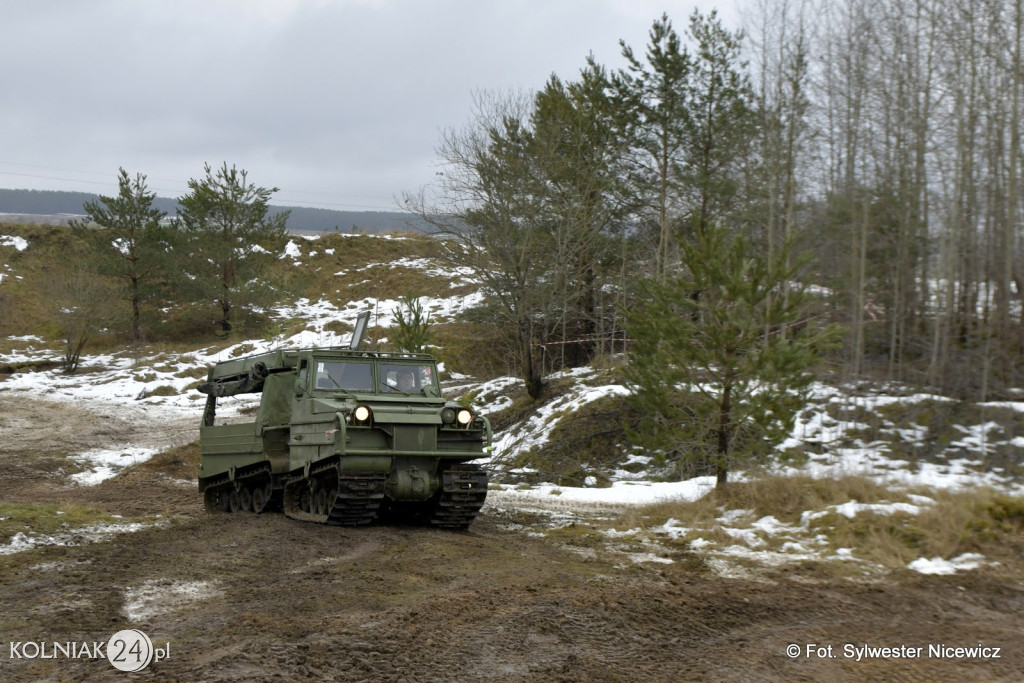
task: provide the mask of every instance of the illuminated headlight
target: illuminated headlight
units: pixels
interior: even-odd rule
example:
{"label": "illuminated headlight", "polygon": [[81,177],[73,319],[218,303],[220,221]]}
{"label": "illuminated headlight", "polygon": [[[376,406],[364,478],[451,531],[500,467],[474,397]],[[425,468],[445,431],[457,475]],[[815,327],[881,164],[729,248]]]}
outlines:
{"label": "illuminated headlight", "polygon": [[456,418],[456,410],[451,407],[445,407],[441,412],[441,417],[443,424],[450,425],[455,422]]}
{"label": "illuminated headlight", "polygon": [[365,405],[358,405],[353,413],[353,418],[356,423],[365,423],[371,418],[371,410]]}
{"label": "illuminated headlight", "polygon": [[457,418],[458,422],[461,426],[466,427],[473,421],[473,415],[470,411],[465,409],[458,410]]}

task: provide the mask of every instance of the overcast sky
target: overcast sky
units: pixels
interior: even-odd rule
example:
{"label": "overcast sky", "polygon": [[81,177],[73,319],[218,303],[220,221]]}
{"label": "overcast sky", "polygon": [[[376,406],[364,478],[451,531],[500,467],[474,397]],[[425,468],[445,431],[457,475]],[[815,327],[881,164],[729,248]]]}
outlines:
{"label": "overcast sky", "polygon": [[606,67],[621,68],[620,37],[642,54],[652,22],[666,11],[681,35],[693,8],[719,7],[727,28],[736,28],[730,0],[518,0],[0,0],[0,187],[115,193],[118,167],[147,176],[150,189],[167,198],[185,194],[187,179],[202,177],[205,161],[218,168],[223,161],[246,170],[256,185],[281,188],[271,203],[351,210],[397,210],[397,197],[431,182],[437,168],[436,150],[443,128],[459,128],[469,119],[474,91],[538,90],[552,73],[573,80],[591,52]]}

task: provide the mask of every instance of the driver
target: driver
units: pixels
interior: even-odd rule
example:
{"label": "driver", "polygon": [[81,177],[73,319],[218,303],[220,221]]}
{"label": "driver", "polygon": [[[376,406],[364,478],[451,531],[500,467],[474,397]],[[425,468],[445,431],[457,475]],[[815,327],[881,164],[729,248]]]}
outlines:
{"label": "driver", "polygon": [[415,384],[414,375],[411,370],[401,370],[397,376],[397,386],[400,391],[408,392],[415,390]]}

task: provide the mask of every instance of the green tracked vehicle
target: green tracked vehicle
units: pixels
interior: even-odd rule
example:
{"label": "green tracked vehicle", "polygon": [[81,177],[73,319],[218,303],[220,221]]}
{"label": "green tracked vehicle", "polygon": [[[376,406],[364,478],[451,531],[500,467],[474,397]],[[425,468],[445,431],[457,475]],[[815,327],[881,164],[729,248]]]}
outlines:
{"label": "green tracked vehicle", "polygon": [[[362,351],[357,348],[369,314],[361,314],[350,347],[280,350],[221,362],[212,367],[200,391],[208,395],[200,431],[202,457],[198,483],[208,512],[265,512],[281,510],[291,518],[329,524],[366,525],[379,518],[426,521],[440,528],[467,529],[486,499],[488,475],[479,465],[468,462],[488,455],[491,447],[491,429],[487,418],[442,398],[435,359],[429,355]],[[217,398],[247,393],[261,393],[260,405],[253,422],[216,424]]]}

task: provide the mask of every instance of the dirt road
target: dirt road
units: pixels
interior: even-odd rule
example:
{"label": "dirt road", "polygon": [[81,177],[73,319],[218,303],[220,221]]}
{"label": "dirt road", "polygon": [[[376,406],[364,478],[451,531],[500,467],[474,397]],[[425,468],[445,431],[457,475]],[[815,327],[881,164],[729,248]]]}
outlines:
{"label": "dirt road", "polygon": [[[947,577],[897,574],[875,582],[852,582],[809,567],[765,571],[752,580],[719,577],[697,556],[680,547],[672,564],[634,563],[602,548],[569,548],[536,533],[544,524],[535,514],[488,505],[467,533],[412,527],[336,528],[297,522],[278,515],[205,515],[194,482],[197,454],[194,445],[165,453],[95,487],[70,486],[61,464],[70,444],[123,440],[140,426],[128,418],[112,434],[91,428],[88,409],[49,403],[16,408],[0,394],[0,503],[82,505],[147,523],[144,529],[74,546],[47,546],[0,556],[0,677],[4,680],[148,680],[541,681],[844,680],[1024,680],[1024,583],[994,567]],[[130,628],[142,629],[168,656],[134,675],[117,671],[106,659],[27,657],[24,644],[106,642],[114,632]],[[999,657],[957,656],[956,646],[1000,647]],[[857,658],[845,645],[905,648]],[[788,645],[798,645],[798,657],[787,657]],[[54,434],[46,436],[39,425],[53,425]]]}

